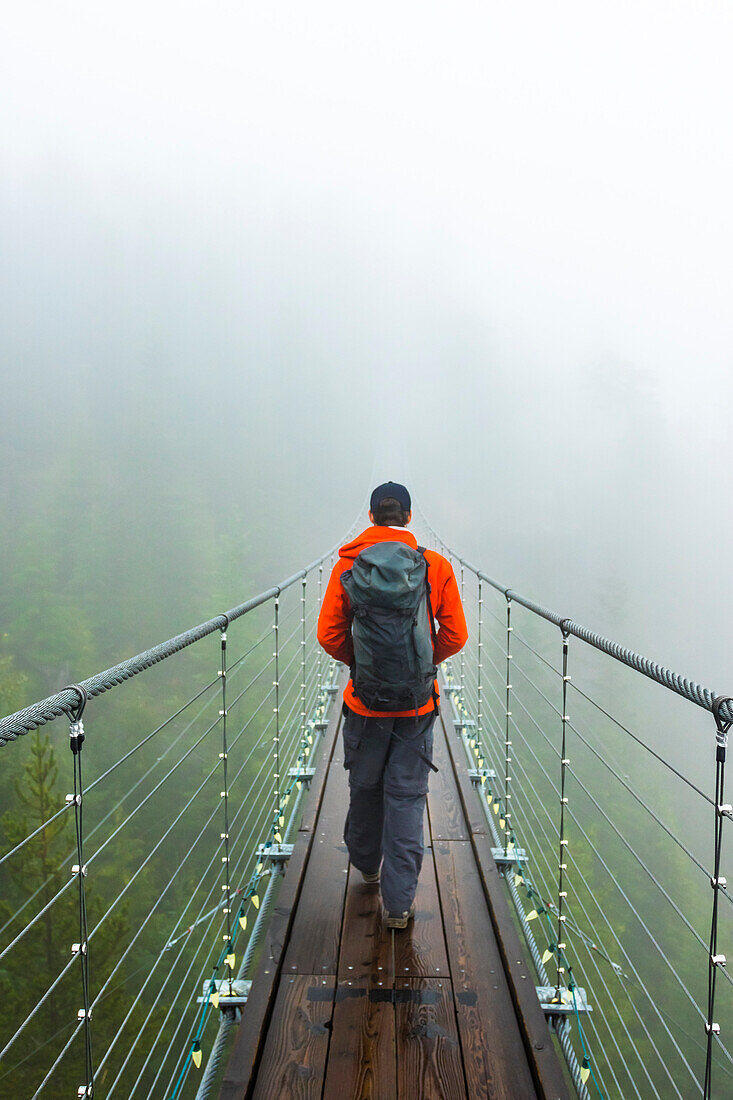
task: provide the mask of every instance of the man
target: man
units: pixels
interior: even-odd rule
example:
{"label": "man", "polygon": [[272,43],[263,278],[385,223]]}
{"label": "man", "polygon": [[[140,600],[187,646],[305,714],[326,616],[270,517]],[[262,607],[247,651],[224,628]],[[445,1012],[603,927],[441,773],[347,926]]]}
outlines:
{"label": "man", "polygon": [[[415,538],[406,528],[411,519],[411,497],[404,485],[388,482],[377,487],[371,495],[369,518],[373,524],[341,549],[328,584],[318,622],[318,641],[329,655],[351,667],[352,676],[344,692],[344,766],[349,772],[350,802],[344,834],[351,862],[369,884],[380,880],[387,928],[405,928],[414,914],[413,902],[423,858],[423,821],[433,743],[433,728],[439,700],[435,666],[461,649],[467,640],[467,627],[456,580],[450,563],[436,551],[419,549]],[[354,642],[358,631],[369,627],[370,615],[377,621],[376,637],[386,639],[381,647],[383,660],[396,631],[402,629],[406,644],[429,652],[421,683],[398,684],[402,697],[392,685],[374,683],[373,668],[379,668],[380,646],[376,646],[375,660],[366,668],[363,643],[358,646],[363,665],[355,664]],[[403,591],[397,591],[397,602],[412,599],[411,610],[393,611],[390,623],[385,622],[383,607],[364,608],[359,601],[383,583],[391,565],[402,560],[405,572],[389,574],[404,578]],[[375,604],[389,602],[399,586],[392,582],[392,593]],[[417,667],[419,654],[410,656],[410,667]],[[376,572],[364,573],[369,563]],[[359,569],[362,583],[356,583]]]}

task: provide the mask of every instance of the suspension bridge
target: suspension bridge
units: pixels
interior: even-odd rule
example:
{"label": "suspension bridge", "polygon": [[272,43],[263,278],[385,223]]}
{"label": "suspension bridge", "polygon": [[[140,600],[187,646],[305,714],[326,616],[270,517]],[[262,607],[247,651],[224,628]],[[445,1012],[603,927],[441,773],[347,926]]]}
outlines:
{"label": "suspension bridge", "polygon": [[[315,637],[318,610],[337,547],[261,594],[136,656],[0,720],[3,767],[14,782],[21,811],[4,816],[0,865],[0,1095],[18,1097],[260,1098],[541,1099],[733,1097],[733,990],[724,955],[733,927],[724,842],[733,812],[725,800],[725,760],[733,702],[500,583],[445,544],[422,517],[416,525],[421,542],[448,556],[460,586],[469,626],[469,645],[441,668],[441,706],[424,831],[426,851],[413,926],[396,935],[382,928],[378,891],[350,868],[342,837],[348,795],[339,735],[344,672],[318,648]],[[704,716],[704,735],[690,738],[689,768],[667,753],[659,727],[697,723]]]}

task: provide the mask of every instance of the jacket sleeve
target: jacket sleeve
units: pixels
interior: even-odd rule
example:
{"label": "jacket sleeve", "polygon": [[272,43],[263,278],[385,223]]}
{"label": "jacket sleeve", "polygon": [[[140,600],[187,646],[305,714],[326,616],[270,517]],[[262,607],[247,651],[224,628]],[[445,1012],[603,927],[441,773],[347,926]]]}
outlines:
{"label": "jacket sleeve", "polygon": [[337,563],[332,572],[324,596],[317,626],[317,638],[319,643],[326,652],[335,659],[347,665],[353,664],[353,646],[351,634],[351,624],[349,603],[341,583],[341,570]]}
{"label": "jacket sleeve", "polygon": [[467,625],[458,587],[451,565],[446,559],[441,559],[444,563],[443,571],[444,579],[439,595],[439,600],[435,615],[439,628],[434,648],[434,660],[437,665],[462,649],[468,638]]}

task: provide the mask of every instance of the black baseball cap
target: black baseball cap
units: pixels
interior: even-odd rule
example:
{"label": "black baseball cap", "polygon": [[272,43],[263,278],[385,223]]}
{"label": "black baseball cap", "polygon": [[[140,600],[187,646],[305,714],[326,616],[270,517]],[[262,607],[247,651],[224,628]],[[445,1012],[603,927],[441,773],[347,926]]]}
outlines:
{"label": "black baseball cap", "polygon": [[411,500],[410,495],[406,487],[401,484],[390,481],[380,485],[372,491],[370,502],[370,509],[373,513],[383,500],[389,498],[395,499],[405,511],[411,511]]}

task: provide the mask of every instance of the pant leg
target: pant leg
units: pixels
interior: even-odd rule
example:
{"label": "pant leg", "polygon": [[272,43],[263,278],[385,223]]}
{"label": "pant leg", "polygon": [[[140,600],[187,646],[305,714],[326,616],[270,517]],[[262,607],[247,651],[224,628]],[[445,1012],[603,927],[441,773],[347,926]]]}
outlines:
{"label": "pant leg", "polygon": [[382,895],[386,910],[393,914],[399,914],[409,910],[415,895],[424,853],[423,821],[428,784],[429,766],[414,750],[419,749],[432,760],[434,713],[420,717],[416,723],[414,718],[394,718],[394,731],[403,741],[393,738],[384,772],[384,797],[383,857],[381,881]]}
{"label": "pant leg", "polygon": [[350,803],[344,829],[344,838],[351,862],[360,872],[373,873],[379,869],[382,857],[383,789],[383,773],[390,746],[393,719],[365,718],[347,709],[343,721],[344,767],[349,771]]}

